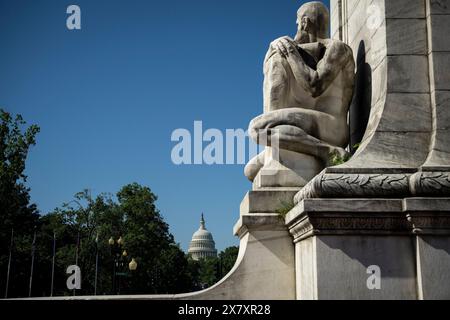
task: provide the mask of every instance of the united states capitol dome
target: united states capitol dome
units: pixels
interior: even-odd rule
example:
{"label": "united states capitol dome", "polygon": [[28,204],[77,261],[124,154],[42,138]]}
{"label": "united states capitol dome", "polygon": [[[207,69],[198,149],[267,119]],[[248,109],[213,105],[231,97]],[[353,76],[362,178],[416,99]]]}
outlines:
{"label": "united states capitol dome", "polygon": [[215,247],[215,242],[214,242],[212,234],[207,230],[205,226],[205,221],[202,213],[200,224],[200,228],[193,234],[190,244],[189,248],[188,253],[192,258],[192,259],[197,261],[204,258],[211,257],[217,257],[217,251]]}

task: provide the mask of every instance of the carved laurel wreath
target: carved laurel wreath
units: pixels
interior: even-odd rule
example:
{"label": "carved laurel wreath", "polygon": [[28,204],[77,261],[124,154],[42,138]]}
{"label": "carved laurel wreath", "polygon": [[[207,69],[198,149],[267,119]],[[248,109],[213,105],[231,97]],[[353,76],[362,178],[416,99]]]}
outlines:
{"label": "carved laurel wreath", "polygon": [[346,198],[374,197],[372,196],[385,197],[422,196],[450,196],[450,172],[419,172],[413,175],[405,174],[332,174],[322,173],[307,184],[295,197],[294,202],[297,203],[303,199],[312,198],[331,198],[333,197]]}

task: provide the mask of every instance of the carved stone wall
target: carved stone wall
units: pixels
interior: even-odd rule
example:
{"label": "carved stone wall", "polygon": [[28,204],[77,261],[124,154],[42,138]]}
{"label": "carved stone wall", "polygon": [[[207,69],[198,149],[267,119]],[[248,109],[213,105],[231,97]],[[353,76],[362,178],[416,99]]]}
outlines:
{"label": "carved stone wall", "polygon": [[360,147],[353,158],[340,168],[418,168],[424,163],[428,155],[432,128],[432,117],[428,63],[427,26],[425,2],[421,0],[398,0],[394,1],[384,0],[332,0],[332,35],[340,38],[352,47],[357,63],[357,72],[366,74],[366,81],[358,86],[355,95],[362,94],[355,102],[361,104],[352,106],[353,110],[367,109],[366,103],[370,103],[371,108],[369,122]]}

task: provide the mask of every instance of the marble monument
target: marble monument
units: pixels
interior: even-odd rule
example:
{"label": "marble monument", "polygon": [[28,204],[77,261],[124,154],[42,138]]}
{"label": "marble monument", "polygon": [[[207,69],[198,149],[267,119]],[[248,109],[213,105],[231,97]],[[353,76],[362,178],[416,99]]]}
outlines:
{"label": "marble monument", "polygon": [[[178,295],[121,297],[125,299],[174,299],[181,300],[229,299],[233,300],[308,299],[450,299],[450,151],[450,37],[450,0],[331,0],[331,16],[323,4],[316,2],[304,4],[297,13],[298,32],[294,38],[282,37],[271,42],[264,64],[264,113],[250,122],[250,132],[253,139],[266,146],[265,151],[246,165],[245,174],[254,184],[240,204],[240,217],[233,230],[240,239],[240,250],[235,266],[219,283],[204,291]],[[346,159],[350,151],[351,160],[332,167],[329,160],[332,153]],[[329,18],[331,22],[331,39],[327,37]]]}

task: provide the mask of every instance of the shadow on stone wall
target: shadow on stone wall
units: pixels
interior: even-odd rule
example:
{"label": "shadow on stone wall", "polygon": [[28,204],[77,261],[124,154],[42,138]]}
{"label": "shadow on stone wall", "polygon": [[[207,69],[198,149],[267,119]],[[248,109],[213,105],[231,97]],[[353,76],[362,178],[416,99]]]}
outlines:
{"label": "shadow on stone wall", "polygon": [[370,65],[366,61],[366,49],[364,41],[361,41],[359,45],[356,61],[357,69],[355,81],[355,85],[353,97],[349,112],[350,142],[350,150],[353,154],[356,150],[355,146],[361,142],[366,130],[370,114],[372,99],[372,70]]}
{"label": "shadow on stone wall", "polygon": [[345,237],[335,236],[324,236],[320,238],[327,261],[329,265],[335,265],[334,269],[338,278],[345,275],[351,278],[352,276],[357,277],[358,275],[364,279],[366,278],[366,269],[370,266],[375,265],[380,267],[384,278],[395,278],[399,279],[403,278],[410,279],[413,283],[416,276],[415,267],[415,258],[412,238],[406,237],[384,236],[385,237],[367,235],[369,236],[349,236]]}
{"label": "shadow on stone wall", "polygon": [[446,255],[450,255],[450,238],[446,237],[426,237],[426,236],[421,239],[426,243],[432,248],[436,251],[443,251],[441,252],[448,254]]}

